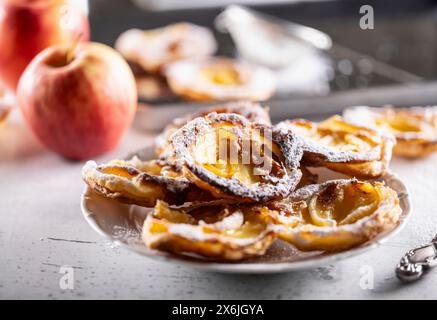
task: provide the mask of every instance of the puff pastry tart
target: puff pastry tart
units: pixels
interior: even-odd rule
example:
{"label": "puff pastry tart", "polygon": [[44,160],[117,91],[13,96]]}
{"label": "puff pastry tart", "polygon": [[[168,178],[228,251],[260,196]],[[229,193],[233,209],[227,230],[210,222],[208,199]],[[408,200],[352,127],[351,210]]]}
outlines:
{"label": "puff pastry tart", "polygon": [[190,121],[198,117],[203,117],[212,112],[221,113],[233,113],[241,115],[250,121],[267,125],[271,125],[271,120],[268,112],[268,108],[263,108],[260,104],[253,102],[230,102],[228,103],[203,109],[195,113],[186,115],[186,116],[174,119],[163,131],[157,138],[155,142],[156,148],[156,152],[159,156],[163,152],[170,136],[180,128]]}
{"label": "puff pastry tart", "polygon": [[298,190],[287,199],[283,201],[270,204],[270,210],[264,212],[270,215],[280,238],[292,244],[302,250],[318,250],[335,251],[344,250],[363,243],[386,231],[391,230],[398,222],[401,212],[397,195],[395,191],[380,182],[364,182],[353,180],[333,180],[317,185],[311,185]]}
{"label": "puff pastry tart", "polygon": [[176,62],[168,66],[165,71],[168,83],[172,91],[188,100],[197,101],[221,101],[240,100],[261,101],[266,100],[272,96],[275,90],[275,80],[272,72],[266,68],[235,60],[223,57],[211,57],[202,59],[190,59]]}
{"label": "puff pastry tart", "polygon": [[270,229],[268,224],[262,216],[255,209],[220,206],[208,207],[200,207],[188,212],[178,209],[170,208],[166,203],[159,201],[155,207],[153,212],[146,217],[143,227],[142,236],[147,247],[167,251],[178,254],[197,254],[209,258],[232,261],[262,255],[276,238],[275,232]]}
{"label": "puff pastry tart", "polygon": [[394,140],[392,135],[382,133],[369,128],[355,125],[346,122],[339,116],[334,116],[317,124],[303,119],[289,120],[280,123],[275,127],[282,132],[291,131],[303,140],[303,147],[304,151],[303,164],[312,167],[324,166],[338,172],[361,178],[372,178],[381,176],[386,170],[391,159]]}
{"label": "puff pastry tart", "polygon": [[181,22],[164,27],[145,31],[137,29],[128,30],[121,34],[115,43],[115,47],[126,59],[139,65],[145,71],[152,73],[160,72],[164,65],[181,59],[192,58],[199,58],[211,55],[217,50],[217,44],[213,35],[209,29],[189,23]]}
{"label": "puff pastry tart", "polygon": [[301,145],[295,136],[291,134],[283,134],[274,130],[269,126],[251,122],[242,116],[235,114],[223,114],[211,113],[206,116],[197,118],[191,121],[177,131],[170,137],[168,150],[164,157],[169,162],[182,169],[185,175],[200,188],[209,191],[217,198],[236,199],[249,202],[264,201],[286,197],[294,190],[301,177],[299,167],[302,154]]}
{"label": "puff pastry tart", "polygon": [[437,107],[417,107],[405,108],[383,107],[379,108],[363,107],[355,107],[345,110],[344,116],[347,121],[357,123],[362,123],[370,127],[394,134],[396,138],[396,144],[393,151],[393,154],[408,157],[418,157],[425,156],[433,152],[437,151]]}
{"label": "puff pastry tart", "polygon": [[147,207],[153,207],[158,200],[164,200],[172,204],[181,204],[185,202],[207,200],[212,198],[209,195],[192,184],[178,172],[160,160],[142,161],[135,157],[128,161],[120,160],[115,160],[103,165],[98,165],[93,161],[88,161],[82,170],[82,176],[85,181],[92,189],[109,198],[113,198],[123,202],[134,204]]}

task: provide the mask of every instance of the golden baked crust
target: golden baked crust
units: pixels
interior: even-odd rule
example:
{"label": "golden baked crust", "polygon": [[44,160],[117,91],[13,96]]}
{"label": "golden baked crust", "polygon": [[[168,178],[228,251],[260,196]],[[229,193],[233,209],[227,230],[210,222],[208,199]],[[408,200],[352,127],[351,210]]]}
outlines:
{"label": "golden baked crust", "polygon": [[293,191],[300,179],[301,175],[299,164],[302,154],[301,145],[292,134],[284,134],[275,131],[269,126],[250,122],[245,118],[236,114],[223,114],[211,113],[204,117],[199,117],[191,121],[177,131],[170,137],[168,150],[163,156],[167,161],[177,167],[182,169],[186,177],[200,188],[208,191],[218,198],[235,199],[248,202],[259,201],[264,201],[286,197]]}
{"label": "golden baked crust", "polygon": [[413,158],[426,156],[437,151],[437,107],[417,107],[405,108],[383,107],[379,108],[363,107],[353,107],[344,111],[344,116],[347,121],[354,122],[359,122],[370,127],[390,133],[394,135],[396,139],[396,143],[393,152],[396,155]]}
{"label": "golden baked crust", "polygon": [[223,57],[209,57],[201,59],[193,59],[176,62],[168,66],[165,71],[168,83],[173,92],[188,100],[195,101],[227,101],[238,100],[261,101],[269,99],[273,94],[275,90],[275,81],[271,71],[263,67],[252,65],[248,63]]}
{"label": "golden baked crust", "polygon": [[379,182],[363,182],[354,179],[350,180],[334,180],[316,185],[309,185],[296,191],[287,199],[259,204],[239,205],[205,205],[192,208],[172,208],[159,200],[154,210],[145,220],[143,228],[143,240],[148,247],[180,254],[195,254],[214,259],[232,261],[262,255],[277,237],[288,242],[303,251],[319,250],[331,252],[345,250],[363,243],[395,227],[399,220],[401,210],[396,192]]}
{"label": "golden baked crust", "polygon": [[311,185],[298,190],[285,200],[268,204],[270,210],[264,212],[271,217],[280,238],[292,244],[301,250],[314,250],[337,251],[344,250],[363,243],[386,231],[393,229],[399,221],[401,210],[396,192],[380,182],[364,182],[354,179],[350,180],[333,180],[317,185]]}
{"label": "golden baked crust", "polygon": [[173,204],[180,204],[186,202],[207,200],[211,199],[210,195],[194,186],[181,174],[163,162],[158,160],[142,161],[135,157],[129,161],[117,160],[102,165],[98,165],[93,161],[88,161],[82,169],[82,175],[84,180],[92,189],[109,198],[116,199],[123,202],[149,207],[153,207],[158,200],[163,200]]}
{"label": "golden baked crust", "polygon": [[178,60],[190,58],[199,58],[211,55],[217,50],[217,44],[211,31],[207,28],[184,22],[169,25],[165,27],[149,30],[130,29],[120,35],[115,44],[115,48],[128,60],[140,65],[146,71],[152,73],[159,73],[165,65]]}
{"label": "golden baked crust", "polygon": [[315,123],[304,119],[290,120],[279,123],[276,127],[277,129],[285,132],[290,131],[302,138],[303,142],[304,155],[302,161],[304,165],[317,167],[323,166],[335,171],[343,173],[360,178],[373,178],[381,176],[386,170],[390,162],[394,143],[394,138],[390,135],[381,133],[372,129],[351,124],[346,122],[339,116],[334,116],[319,123]]}
{"label": "golden baked crust", "polygon": [[203,109],[199,111],[173,120],[170,124],[166,126],[162,133],[158,136],[155,142],[157,156],[164,152],[169,139],[171,135],[190,121],[198,117],[203,117],[212,112],[221,113],[234,113],[243,116],[251,122],[259,123],[267,125],[271,125],[271,120],[268,111],[268,107],[263,107],[258,103],[245,101],[247,102],[231,102]]}
{"label": "golden baked crust", "polygon": [[276,237],[275,232],[269,229],[269,225],[255,209],[220,206],[210,207],[200,207],[188,212],[172,209],[160,200],[155,207],[153,213],[149,214],[145,220],[142,235],[143,240],[147,247],[171,252],[177,254],[196,254],[217,260],[232,261],[239,260],[264,254]]}

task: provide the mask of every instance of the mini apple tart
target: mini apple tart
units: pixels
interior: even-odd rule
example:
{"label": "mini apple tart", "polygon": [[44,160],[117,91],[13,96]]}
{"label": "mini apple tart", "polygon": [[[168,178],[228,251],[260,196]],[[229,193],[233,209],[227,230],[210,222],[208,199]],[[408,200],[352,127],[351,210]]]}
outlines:
{"label": "mini apple tart", "polygon": [[239,100],[262,101],[269,99],[273,94],[275,90],[275,80],[272,72],[264,67],[257,66],[244,62],[222,57],[212,57],[196,60],[192,59],[175,62],[167,67],[165,73],[169,85],[173,92],[191,101],[222,101]]}
{"label": "mini apple tart", "polygon": [[354,107],[349,109],[345,110],[344,115],[345,119],[353,123],[360,122],[372,128],[379,129],[385,132],[389,132],[395,136],[397,142],[392,152],[396,155],[408,157],[420,157],[428,155],[433,152],[437,151],[437,107],[417,107],[405,108],[383,107],[379,108],[361,107]]}
{"label": "mini apple tart", "polygon": [[233,199],[249,202],[254,202],[283,198],[289,195],[295,188],[301,177],[299,166],[302,155],[301,145],[294,135],[290,134],[285,135],[275,131],[271,127],[257,123],[252,123],[242,116],[235,114],[223,114],[211,113],[206,116],[197,118],[191,121],[177,131],[170,137],[168,149],[163,157],[168,161],[176,166],[181,167],[186,177],[200,188],[212,193],[216,198]]}
{"label": "mini apple tart", "polygon": [[187,212],[169,207],[166,203],[159,201],[155,207],[153,212],[147,216],[143,225],[142,238],[148,248],[161,250],[179,254],[195,254],[218,260],[233,261],[263,255],[276,237],[275,233],[269,229],[269,225],[257,211],[250,208],[244,208],[220,206],[203,206]]}
{"label": "mini apple tart", "polygon": [[175,99],[176,97],[171,91],[167,84],[165,79],[161,77],[153,75],[144,75],[140,76],[135,76],[136,85],[139,99],[146,102],[158,102],[156,101],[164,102],[171,101]]}
{"label": "mini apple tart", "polygon": [[163,200],[173,204],[181,204],[185,202],[207,200],[212,198],[209,195],[192,184],[178,171],[159,160],[142,161],[135,157],[130,160],[115,160],[103,165],[98,165],[93,161],[88,161],[82,169],[83,180],[95,191],[109,198],[113,198],[123,202],[148,207],[152,207],[156,204],[157,200]]}
{"label": "mini apple tart", "polygon": [[260,104],[252,102],[232,102],[203,109],[195,113],[186,115],[186,116],[174,119],[157,138],[155,142],[156,148],[156,152],[159,156],[163,152],[171,135],[190,121],[198,117],[203,117],[212,112],[221,113],[233,113],[241,115],[251,122],[259,123],[267,125],[271,125],[271,120],[268,112],[268,108],[263,108]]}
{"label": "mini apple tart", "polygon": [[133,62],[141,67],[144,71],[152,73],[158,73],[166,65],[177,60],[189,58],[200,58],[214,54],[217,48],[217,44],[212,32],[207,28],[185,22],[181,22],[164,27],[145,31],[137,29],[128,30],[120,35],[115,44],[115,48],[129,61]]}
{"label": "mini apple tart", "polygon": [[381,233],[393,229],[399,221],[401,210],[396,192],[380,182],[364,182],[353,180],[332,180],[321,184],[308,186],[298,190],[285,200],[270,204],[271,210],[265,211],[265,214],[269,214],[281,239],[285,240],[304,251],[313,250],[336,251],[344,250],[363,243],[375,237]]}
{"label": "mini apple tart", "polygon": [[279,123],[276,128],[282,131],[290,131],[302,138],[304,151],[303,164],[312,167],[318,167],[323,166],[335,171],[361,178],[371,178],[380,177],[386,170],[391,159],[394,142],[394,138],[388,134],[384,134],[370,128],[354,125],[346,122],[339,116],[334,116],[319,123],[311,122],[303,119],[289,120]]}

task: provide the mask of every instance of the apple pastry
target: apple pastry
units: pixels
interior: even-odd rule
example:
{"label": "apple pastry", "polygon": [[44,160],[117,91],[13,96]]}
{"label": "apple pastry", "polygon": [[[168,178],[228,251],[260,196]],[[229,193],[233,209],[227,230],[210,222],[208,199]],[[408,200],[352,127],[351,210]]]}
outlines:
{"label": "apple pastry", "polygon": [[263,217],[255,208],[249,207],[239,208],[235,206],[202,206],[186,212],[180,209],[170,208],[166,203],[159,201],[152,212],[145,220],[142,233],[142,238],[148,248],[167,251],[178,254],[196,254],[217,260],[235,261],[264,254],[276,237],[275,233]]}
{"label": "apple pastry", "polygon": [[257,66],[244,62],[222,57],[210,57],[201,59],[190,59],[179,61],[169,65],[165,70],[165,74],[169,85],[173,92],[191,101],[221,101],[240,100],[261,101],[269,99],[273,94],[275,90],[275,80],[272,72],[264,67]]}
{"label": "apple pastry", "polygon": [[268,112],[268,108],[263,108],[260,104],[252,102],[232,102],[204,109],[203,109],[195,113],[186,115],[186,116],[174,119],[163,131],[157,138],[155,142],[156,148],[156,152],[158,155],[163,152],[167,144],[169,137],[180,128],[190,121],[198,117],[203,117],[212,112],[221,113],[233,113],[241,115],[250,121],[267,125],[271,125],[270,117]]}
{"label": "apple pastry", "polygon": [[344,250],[363,243],[386,231],[391,230],[398,222],[401,212],[397,195],[395,191],[380,182],[364,182],[354,179],[349,180],[333,180],[317,185],[310,185],[298,190],[285,200],[269,204],[270,210],[265,210],[264,214],[270,215],[271,220],[280,238],[292,244],[302,251],[313,250],[337,251]]}
{"label": "apple pastry", "polygon": [[109,198],[116,199],[120,201],[147,207],[153,207],[158,200],[163,200],[173,204],[181,204],[185,202],[198,201],[205,201],[212,198],[208,194],[189,182],[181,173],[159,160],[142,161],[136,157],[129,160],[115,160],[103,165],[98,165],[93,161],[88,161],[82,170],[82,176],[86,183],[95,191]]}
{"label": "apple pastry", "polygon": [[394,143],[394,139],[391,135],[379,132],[370,128],[354,125],[346,122],[339,116],[334,116],[319,123],[315,123],[304,119],[290,120],[279,123],[276,128],[284,132],[290,131],[300,137],[303,141],[304,154],[302,163],[307,166],[314,167],[322,166],[341,173],[361,178],[373,178],[381,176],[386,170],[390,162]]}
{"label": "apple pastry", "polygon": [[[395,138],[390,132],[346,122],[342,117],[335,116],[319,123],[299,119],[286,121],[272,127],[267,110],[253,102],[234,102],[208,108],[174,120],[156,141],[157,160],[142,161],[137,156],[129,160],[115,160],[101,166],[92,161],[87,162],[82,171],[83,178],[90,188],[106,197],[132,204],[153,208],[144,220],[141,237],[147,248],[170,252],[179,255],[231,262],[264,255],[276,239],[280,239],[302,251],[316,251],[320,254],[340,251],[361,245],[398,226],[402,212],[397,193],[376,178],[391,176],[385,174],[390,161]],[[340,174],[329,172],[337,178],[317,184],[319,174],[324,174],[320,167],[370,180],[337,179]]]}
{"label": "apple pastry", "polygon": [[214,54],[217,48],[217,44],[211,31],[207,28],[184,22],[169,25],[165,27],[149,30],[130,29],[120,35],[115,44],[115,48],[128,60],[140,66],[145,71],[151,73],[159,73],[165,65],[178,60],[190,58],[200,58]]}
{"label": "apple pastry", "polygon": [[264,201],[286,197],[294,190],[301,177],[299,163],[302,156],[301,145],[292,133],[282,134],[273,130],[270,126],[254,123],[237,114],[220,114],[213,112],[204,117],[199,117],[191,121],[174,133],[169,139],[168,148],[163,156],[168,162],[182,169],[186,177],[200,188],[209,191],[217,198],[236,199],[247,202]]}
{"label": "apple pastry", "polygon": [[170,101],[176,98],[168,86],[165,79],[161,77],[153,75],[143,75],[141,76],[135,76],[135,79],[137,87],[138,97],[139,99],[147,102],[166,101]]}
{"label": "apple pastry", "polygon": [[396,139],[396,144],[392,152],[396,155],[414,158],[428,155],[433,152],[437,151],[437,107],[417,107],[405,108],[383,107],[379,108],[363,107],[354,107],[345,110],[344,116],[347,121],[354,123],[362,123],[372,128],[378,129],[393,134]]}

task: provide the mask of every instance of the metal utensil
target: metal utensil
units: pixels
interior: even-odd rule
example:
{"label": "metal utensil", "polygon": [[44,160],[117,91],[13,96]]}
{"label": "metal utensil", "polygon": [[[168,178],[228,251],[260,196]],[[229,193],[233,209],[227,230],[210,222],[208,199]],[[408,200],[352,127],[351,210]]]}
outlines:
{"label": "metal utensil", "polygon": [[283,67],[300,54],[307,54],[311,50],[319,50],[339,59],[347,59],[355,63],[363,59],[367,60],[373,67],[373,72],[398,83],[413,83],[424,80],[422,77],[374,58],[333,42],[329,35],[319,30],[313,28],[265,14],[239,5],[230,5],[215,19],[215,27],[222,32],[229,32],[240,54],[249,60],[272,67]]}
{"label": "metal utensil", "polygon": [[396,267],[396,274],[399,279],[403,281],[409,282],[414,281],[422,277],[425,272],[431,268],[437,265],[437,234],[431,242],[417,247],[407,252],[402,258],[399,263]]}

